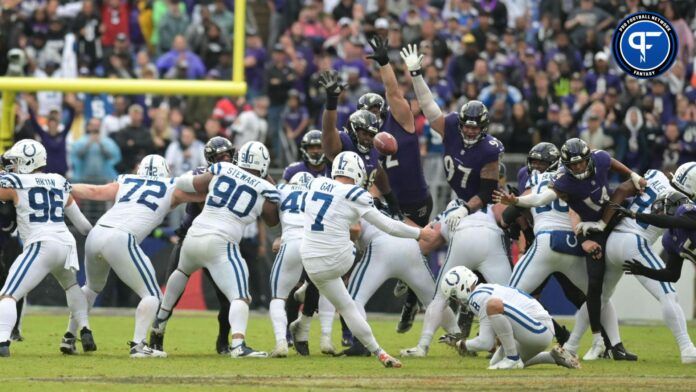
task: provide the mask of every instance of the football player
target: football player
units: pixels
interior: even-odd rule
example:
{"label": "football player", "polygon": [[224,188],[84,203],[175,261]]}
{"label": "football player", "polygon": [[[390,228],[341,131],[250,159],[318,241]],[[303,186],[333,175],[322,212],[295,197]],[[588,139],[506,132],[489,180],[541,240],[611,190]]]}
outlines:
{"label": "football player", "polygon": [[[230,304],[227,298],[214,283],[214,281],[208,270],[204,268],[203,270],[205,274],[212,283],[219,303],[218,319],[219,331],[216,341],[216,351],[221,355],[229,354],[229,336],[230,326],[228,318]],[[186,206],[186,214],[179,227],[175,232],[178,238],[178,242],[174,246],[171,253],[168,267],[167,276],[171,275],[178,265],[181,251],[181,246],[193,221],[200,213],[204,207],[203,203],[188,203]],[[208,166],[218,162],[232,162],[235,152],[235,148],[229,140],[223,137],[217,136],[210,139],[206,144],[204,148],[204,153]],[[150,340],[150,347],[163,352],[163,341],[159,339],[157,335],[151,331]],[[196,175],[204,173],[206,169],[204,165],[193,170],[192,174]]]}
{"label": "football player", "polygon": [[[420,152],[420,137],[416,134],[414,117],[409,103],[405,98],[400,88],[394,71],[389,62],[387,40],[377,35],[369,41],[374,53],[367,57],[378,63],[380,76],[385,88],[386,101],[379,94],[367,93],[358,99],[358,109],[370,110],[380,119],[380,131],[389,133],[396,139],[398,148],[396,153],[382,158],[382,164],[388,176],[390,186],[402,213],[412,221],[421,227],[427,225],[434,205],[425,179]],[[410,330],[418,310],[418,298],[413,290],[409,289],[397,328],[397,333],[404,333]]]}
{"label": "football player", "polygon": [[298,173],[303,172],[307,172],[313,177],[326,176],[330,176],[330,168],[327,164],[322,145],[322,136],[321,131],[314,129],[307,132],[303,137],[300,144],[300,150],[302,157],[302,161],[290,164],[284,171],[282,178],[284,182],[289,182],[292,177]]}
{"label": "football player", "polygon": [[[602,150],[591,151],[588,145],[580,139],[572,138],[565,142],[561,150],[561,161],[563,165],[547,189],[542,193],[518,197],[501,192],[495,192],[496,201],[527,208],[547,206],[560,197],[579,217],[581,222],[575,228],[585,255],[588,278],[587,304],[594,341],[598,347],[601,340],[601,296],[605,266],[604,258],[606,239],[615,222],[610,222],[614,214],[613,210],[604,207],[609,200],[608,176],[611,171],[631,178],[619,186],[613,195],[612,201],[620,203],[627,197],[640,193],[646,184],[644,179]],[[637,360],[636,356],[626,351],[621,343],[611,348],[614,359]]]}
{"label": "football player", "polygon": [[431,228],[418,229],[388,218],[380,213],[374,206],[372,197],[362,186],[367,176],[362,158],[354,152],[346,151],[337,155],[332,164],[332,178],[317,178],[311,182],[304,203],[305,218],[304,231],[301,248],[302,263],[309,277],[319,290],[335,307],[344,318],[349,328],[359,341],[387,367],[400,367],[401,363],[381,349],[375,339],[369,326],[358,310],[341,277],[351,269],[354,259],[354,246],[350,239],[349,229],[362,217],[381,230],[400,237],[429,240],[436,234]]}
{"label": "football player", "polygon": [[[175,188],[175,179],[169,177],[169,169],[165,159],[158,155],[147,155],[141,161],[136,174],[120,175],[115,182],[104,185],[75,184],[73,188],[73,195],[79,199],[111,201],[115,204],[99,220],[87,238],[85,248],[86,283],[82,288],[91,310],[97,296],[105,286],[110,269],[141,298],[135,313],[135,325],[133,339],[129,344],[131,358],[147,358],[166,357],[166,352],[150,348],[146,341],[148,330],[154,319],[161,299],[161,293],[151,261],[143,251],[139,245],[153,230],[159,226],[170,211],[181,203],[202,202],[205,195],[190,195]],[[74,335],[77,328],[71,317],[69,332]]]}
{"label": "football player", "polygon": [[229,162],[219,162],[210,166],[204,174],[180,177],[176,183],[176,189],[192,194],[208,193],[203,210],[193,222],[183,243],[179,264],[168,280],[164,297],[152,326],[155,336],[163,338],[167,322],[177,301],[183,292],[191,274],[201,268],[207,268],[216,284],[230,302],[229,316],[232,338],[229,355],[234,358],[268,357],[266,352],[257,351],[245,344],[245,337],[248,320],[250,296],[248,289],[248,270],[246,262],[240,255],[239,244],[245,227],[262,217],[266,224],[272,227],[279,223],[277,206],[278,193],[274,186],[266,180],[270,163],[270,154],[262,142],[246,142],[240,149],[236,165]]}
{"label": "football player", "polygon": [[[50,272],[65,291],[68,306],[76,326],[75,333],[79,327],[84,352],[95,351],[96,347],[89,325],[87,301],[78,284],[75,271],[79,269],[76,241],[64,222],[66,215],[82,235],[86,235],[93,228],[72,198],[70,184],[62,175],[40,173],[46,165],[47,152],[42,144],[33,140],[21,140],[3,155],[11,164],[11,172],[0,175],[0,200],[13,202],[16,209],[17,228],[24,247],[22,252],[13,263],[0,293],[0,357],[10,357],[10,338],[17,319],[17,302],[38,285]],[[70,354],[75,353],[75,335],[68,332],[64,338],[64,344],[69,337],[69,351],[61,345],[61,351]]]}
{"label": "football player", "polygon": [[489,362],[488,370],[519,369],[538,364],[555,364],[569,368],[580,368],[576,357],[558,346],[548,352],[543,352],[553,339],[553,326],[550,316],[540,303],[523,291],[498,284],[478,284],[478,277],[466,267],[458,266],[444,273],[440,291],[447,298],[454,297],[477,313],[480,321],[479,334],[476,338],[456,341],[456,346],[461,355],[468,352],[489,351],[494,348],[496,339],[502,344],[496,351]]}

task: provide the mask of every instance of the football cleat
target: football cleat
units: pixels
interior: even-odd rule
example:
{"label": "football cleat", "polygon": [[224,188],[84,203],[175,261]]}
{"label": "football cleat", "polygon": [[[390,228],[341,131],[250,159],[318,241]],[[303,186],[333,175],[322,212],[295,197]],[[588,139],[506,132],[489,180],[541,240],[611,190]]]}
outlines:
{"label": "football cleat", "polygon": [[341,343],[342,347],[351,347],[353,343],[353,337],[350,331],[346,330],[347,331],[343,331]]}
{"label": "football cleat", "polygon": [[564,349],[559,345],[556,345],[550,352],[551,357],[552,357],[557,365],[560,366],[572,369],[578,369],[581,367],[577,355],[576,355],[569,351]]}
{"label": "football cleat", "polygon": [[391,356],[385,352],[383,352],[378,356],[378,360],[385,366],[383,367],[392,368],[401,368],[402,366],[401,362],[397,359]]}
{"label": "football cleat", "polygon": [[84,326],[80,332],[80,339],[82,346],[84,352],[92,352],[97,350],[97,347],[93,337],[92,331]]}
{"label": "football cleat", "polygon": [[353,344],[348,348],[342,351],[338,356],[358,356],[369,357],[371,354],[369,350],[357,339],[353,339]]}
{"label": "football cleat", "polygon": [[268,358],[268,353],[261,351],[257,351],[250,347],[248,347],[244,342],[239,345],[235,347],[231,347],[230,356],[233,358]]}
{"label": "football cleat", "polygon": [[696,347],[692,345],[691,347],[685,350],[681,353],[681,360],[682,364],[696,364]]}
{"label": "football cleat", "polygon": [[488,367],[489,370],[498,370],[519,369],[523,369],[524,365],[520,358],[513,360],[506,357],[494,364]]}
{"label": "football cleat", "polygon": [[301,322],[301,317],[289,324],[289,329],[291,334],[295,342],[300,341],[307,341],[309,337],[309,325],[305,328]]}
{"label": "football cleat", "polygon": [[216,352],[221,355],[228,355],[230,352],[229,341],[227,336],[218,335],[216,342]]}
{"label": "football cleat", "polygon": [[0,342],[0,357],[10,357],[10,351],[9,349],[10,343],[9,339],[8,341],[2,342]]}
{"label": "football cleat", "polygon": [[495,365],[503,359],[505,358],[504,351],[501,345],[493,354],[490,359],[489,362],[489,366],[493,366]]}
{"label": "football cleat", "polygon": [[167,356],[166,352],[154,349],[149,347],[144,340],[142,342],[138,343],[130,341],[128,343],[130,347],[130,358],[166,358]]}
{"label": "football cleat", "polygon": [[297,353],[302,356],[309,356],[310,354],[309,346],[307,341],[295,341],[294,343],[294,347]]}
{"label": "football cleat", "polygon": [[611,348],[606,350],[607,357],[613,359],[617,361],[621,360],[624,361],[638,361],[638,356],[634,354],[627,351],[626,350],[621,342]]}
{"label": "football cleat", "polygon": [[403,357],[423,357],[427,356],[427,352],[428,352],[427,348],[424,348],[419,345],[415,346],[415,347],[407,349],[402,349],[399,354]]}
{"label": "football cleat", "polygon": [[275,349],[270,353],[270,357],[273,358],[284,358],[288,356],[288,346],[287,341],[283,340],[279,342],[277,342]]}
{"label": "football cleat", "polygon": [[153,329],[152,329],[150,334],[149,347],[155,350],[162,351],[163,351],[163,345],[164,333],[159,333]]}
{"label": "football cleat", "polygon": [[412,327],[416,316],[419,310],[418,302],[412,303],[406,302],[402,308],[401,317],[396,329],[396,333],[405,333],[409,331]]}
{"label": "football cleat", "polygon": [[555,328],[555,336],[557,343],[561,346],[562,346],[568,341],[570,337],[570,333],[566,327],[564,326],[560,326],[559,324],[559,328]]}
{"label": "football cleat", "polygon": [[12,331],[10,339],[12,341],[16,341],[20,342],[24,340],[23,336],[21,335],[21,331],[18,329],[16,328],[12,330]]}
{"label": "football cleat", "polygon": [[66,332],[61,340],[59,348],[62,353],[68,355],[72,355],[77,354],[76,343],[76,338],[71,332]]}
{"label": "football cleat", "polygon": [[602,339],[596,339],[593,343],[592,347],[589,349],[583,357],[583,361],[593,361],[602,358],[606,348],[604,343]]}
{"label": "football cleat", "polygon": [[393,295],[397,298],[404,296],[408,291],[408,287],[403,281],[399,280],[398,280],[393,290]]}
{"label": "football cleat", "polygon": [[331,340],[331,336],[328,336],[322,335],[320,339],[320,349],[322,354],[332,355],[336,355],[336,350]]}

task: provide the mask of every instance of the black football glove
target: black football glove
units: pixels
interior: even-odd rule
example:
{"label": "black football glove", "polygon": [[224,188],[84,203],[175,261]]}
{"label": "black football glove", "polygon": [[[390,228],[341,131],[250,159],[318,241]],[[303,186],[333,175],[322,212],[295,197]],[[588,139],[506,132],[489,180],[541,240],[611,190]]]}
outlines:
{"label": "black football glove", "polygon": [[384,66],[389,63],[388,50],[388,39],[382,39],[379,35],[375,35],[375,37],[368,42],[373,50],[373,54],[368,56],[367,55],[367,59],[375,60],[380,66]]}
{"label": "black football glove", "polygon": [[329,70],[321,73],[318,81],[321,86],[325,89],[327,96],[334,97],[338,97],[345,88],[345,85],[340,82],[337,72],[333,70]]}
{"label": "black football glove", "polygon": [[646,270],[650,270],[638,261],[633,259],[629,261],[627,259],[623,265],[623,269],[625,273],[633,275],[645,275]]}
{"label": "black football glove", "polygon": [[618,204],[613,202],[609,202],[609,207],[612,208],[619,217],[626,217],[635,218],[635,213],[632,211]]}

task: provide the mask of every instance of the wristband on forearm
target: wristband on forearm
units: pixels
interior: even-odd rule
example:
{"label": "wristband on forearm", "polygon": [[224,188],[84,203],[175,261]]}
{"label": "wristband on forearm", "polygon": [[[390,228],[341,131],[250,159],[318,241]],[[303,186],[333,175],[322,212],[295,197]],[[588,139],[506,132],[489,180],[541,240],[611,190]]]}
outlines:
{"label": "wristband on forearm", "polygon": [[337,110],[338,102],[338,95],[333,95],[327,94],[326,105],[325,104],[326,110]]}

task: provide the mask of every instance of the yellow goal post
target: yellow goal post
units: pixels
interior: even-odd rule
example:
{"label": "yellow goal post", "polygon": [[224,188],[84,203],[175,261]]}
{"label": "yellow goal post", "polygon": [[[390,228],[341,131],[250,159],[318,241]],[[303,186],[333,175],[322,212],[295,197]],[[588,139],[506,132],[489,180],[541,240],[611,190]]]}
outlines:
{"label": "yellow goal post", "polygon": [[2,91],[2,110],[0,120],[0,152],[4,152],[12,145],[14,133],[14,123],[15,97],[18,92],[27,92],[50,91],[69,93],[81,93],[131,95],[147,94],[168,95],[230,96],[241,96],[246,94],[247,86],[244,75],[245,26],[246,22],[246,0],[235,0],[233,35],[233,42],[232,81],[191,80],[152,80],[130,79],[82,78],[69,78],[0,77],[0,91]]}

